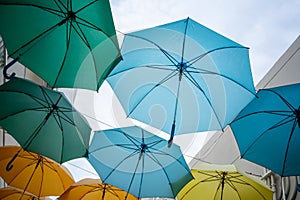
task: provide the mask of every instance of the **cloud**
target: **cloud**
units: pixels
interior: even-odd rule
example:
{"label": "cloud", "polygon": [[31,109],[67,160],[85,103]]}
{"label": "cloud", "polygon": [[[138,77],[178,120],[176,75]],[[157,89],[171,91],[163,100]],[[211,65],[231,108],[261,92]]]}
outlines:
{"label": "cloud", "polygon": [[117,30],[124,32],[135,31],[141,29],[155,26],[188,17],[188,16],[219,33],[241,44],[250,48],[250,58],[252,66],[252,70],[255,84],[259,81],[297,37],[300,33],[299,18],[300,20],[300,1],[296,0],[285,1],[279,0],[275,0],[271,2],[267,1],[253,0],[249,1],[227,0],[229,1],[215,0],[206,1],[190,0],[181,1],[177,0],[154,0],[150,1],[144,0],[111,0],[111,5]]}

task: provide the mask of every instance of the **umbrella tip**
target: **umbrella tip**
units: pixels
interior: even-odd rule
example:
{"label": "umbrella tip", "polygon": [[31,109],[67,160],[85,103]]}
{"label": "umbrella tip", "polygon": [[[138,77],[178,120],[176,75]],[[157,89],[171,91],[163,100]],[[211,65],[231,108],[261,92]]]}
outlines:
{"label": "umbrella tip", "polygon": [[171,140],[168,140],[168,148],[172,148],[171,147],[173,143],[173,139],[169,139]]}

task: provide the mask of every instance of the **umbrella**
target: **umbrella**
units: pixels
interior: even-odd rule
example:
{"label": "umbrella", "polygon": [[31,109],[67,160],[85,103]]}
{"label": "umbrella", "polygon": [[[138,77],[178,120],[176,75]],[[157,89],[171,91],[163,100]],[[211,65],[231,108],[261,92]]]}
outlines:
{"label": "umbrella", "polygon": [[[111,70],[120,59],[118,45],[109,0],[95,0],[79,1],[65,0],[61,1],[51,0],[44,1],[26,0],[0,0],[0,33],[8,50],[9,57],[15,58],[8,66],[12,65],[14,62],[19,61],[47,82],[51,87],[74,87],[97,90]],[[6,74],[6,68],[3,73]]]}
{"label": "umbrella", "polygon": [[126,34],[123,41],[121,51],[123,59],[112,71],[107,79],[118,97],[128,116],[169,133],[171,142],[174,135],[179,134],[212,130],[222,130],[254,96],[255,92],[251,72],[247,48],[207,28],[191,19],[187,18],[182,20],[139,31]]}
{"label": "umbrella", "polygon": [[124,190],[132,194],[138,198],[159,197],[170,198],[174,198],[183,186],[193,178],[181,152],[180,147],[174,144],[171,148],[167,148],[167,141],[147,131],[133,125],[132,127],[120,128],[101,131],[95,133],[89,149],[89,154],[88,159],[99,175],[103,183],[108,183]]}
{"label": "umbrella", "polygon": [[300,92],[300,84],[293,84],[272,88],[262,89],[257,92],[258,98],[256,98],[247,105],[232,123],[231,126],[242,157],[246,159],[270,169],[280,175],[285,176],[300,175],[300,161],[298,158],[298,154],[300,151]]}
{"label": "umbrella", "polygon": [[51,198],[45,197],[39,198],[34,195],[31,194],[27,192],[25,192],[19,189],[11,187],[3,187],[5,188],[0,188],[0,199],[3,200],[13,200],[17,199],[22,200],[39,200],[37,199],[44,200],[51,200]]}
{"label": "umbrella", "polygon": [[200,164],[196,169],[192,169],[191,171],[195,179],[190,182],[181,190],[177,196],[178,200],[203,199],[226,200],[236,200],[240,199],[255,200],[272,200],[273,196],[272,191],[263,182],[256,178],[246,174],[237,168],[233,165],[222,165],[204,164]]}
{"label": "umbrella", "polygon": [[14,162],[14,167],[8,171],[6,168],[7,164],[11,159],[21,148],[17,146],[7,146],[5,147],[0,147],[0,175],[5,181],[9,186],[15,187],[23,190],[23,193],[28,192],[37,196],[37,197],[50,196],[58,196],[62,194],[66,189],[74,183],[74,181],[67,171],[58,164],[56,162],[34,153],[21,150]]}
{"label": "umbrella", "polygon": [[127,194],[125,191],[115,187],[111,185],[102,183],[99,179],[84,179],[74,184],[65,191],[58,199],[59,200],[70,200],[68,199],[77,200],[92,200],[96,199],[107,200],[125,200],[123,199],[132,200],[139,200],[131,194]]}
{"label": "umbrella", "polygon": [[84,117],[76,111],[62,93],[52,90],[46,88],[24,79],[15,77],[1,86],[0,87],[0,125],[9,132],[25,150],[34,152],[50,158],[60,163],[76,158],[86,156],[90,138],[91,130]]}
{"label": "umbrella", "polygon": [[23,195],[23,191],[16,188],[10,187],[3,187],[5,188],[0,188],[0,199],[3,200],[12,200],[16,199],[23,200],[31,200],[38,199],[37,197],[26,192]]}

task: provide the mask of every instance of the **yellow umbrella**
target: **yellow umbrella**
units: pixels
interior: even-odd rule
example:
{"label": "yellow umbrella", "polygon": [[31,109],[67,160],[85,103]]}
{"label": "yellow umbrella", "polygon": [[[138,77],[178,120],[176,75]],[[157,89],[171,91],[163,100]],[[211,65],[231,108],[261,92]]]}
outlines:
{"label": "yellow umbrella", "polygon": [[74,181],[70,174],[60,165],[54,161],[34,153],[21,150],[16,158],[13,163],[13,167],[7,167],[9,162],[12,158],[21,148],[17,146],[6,146],[4,147],[0,147],[0,175],[5,181],[9,186],[15,187],[23,190],[23,193],[28,192],[37,196],[37,197],[52,196],[58,196],[62,194],[66,189],[74,183]]}
{"label": "yellow umbrella", "polygon": [[3,200],[13,200],[17,199],[22,200],[34,200],[39,198],[36,196],[26,192],[24,194],[22,190],[16,188],[10,187],[6,187],[4,188],[0,188],[0,199]]}
{"label": "yellow umbrella", "polygon": [[51,198],[47,197],[38,198],[38,197],[34,195],[19,189],[12,187],[3,187],[5,188],[0,188],[0,199],[3,200],[17,200],[15,199],[22,200],[51,200]]}
{"label": "yellow umbrella", "polygon": [[177,196],[178,200],[204,199],[207,200],[245,200],[273,200],[273,193],[269,187],[260,180],[245,173],[240,170],[233,165],[223,165],[201,164],[196,169],[192,169],[191,171],[194,177],[194,180],[190,181],[179,193]]}
{"label": "yellow umbrella", "polygon": [[58,199],[61,200],[92,200],[96,199],[103,200],[135,200],[139,199],[133,196],[133,195],[128,193],[125,191],[111,185],[102,183],[99,179],[84,179],[74,184],[61,195]]}

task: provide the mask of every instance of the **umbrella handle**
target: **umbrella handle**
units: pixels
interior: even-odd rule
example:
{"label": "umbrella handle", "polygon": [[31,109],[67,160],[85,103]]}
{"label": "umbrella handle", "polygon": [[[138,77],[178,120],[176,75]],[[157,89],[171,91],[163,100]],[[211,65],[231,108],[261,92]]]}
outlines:
{"label": "umbrella handle", "polygon": [[13,60],[9,63],[3,68],[3,74],[6,79],[10,79],[14,77],[14,76],[17,74],[13,72],[11,75],[8,75],[7,70],[21,58],[19,56]]}
{"label": "umbrella handle", "polygon": [[6,167],[6,171],[10,171],[13,167],[13,165],[12,164],[17,157],[18,155],[18,151],[7,164]]}
{"label": "umbrella handle", "polygon": [[175,120],[172,125],[172,127],[169,141],[168,142],[168,147],[169,149],[172,145],[175,131]]}

